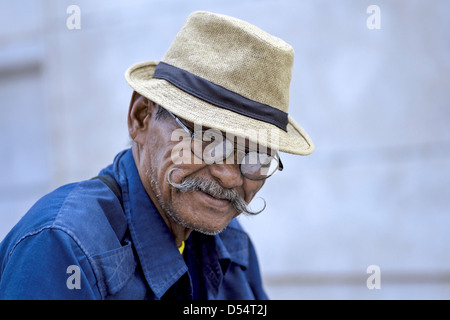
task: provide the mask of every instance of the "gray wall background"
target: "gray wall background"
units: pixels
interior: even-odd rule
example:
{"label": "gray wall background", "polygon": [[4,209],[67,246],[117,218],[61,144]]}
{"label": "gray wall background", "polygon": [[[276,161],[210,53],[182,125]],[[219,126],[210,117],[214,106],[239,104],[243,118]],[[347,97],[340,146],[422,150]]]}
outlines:
{"label": "gray wall background", "polygon": [[[450,127],[450,2],[445,0],[309,0],[169,1],[165,0],[93,1],[20,0],[0,2],[0,240],[36,200],[44,194],[65,183],[90,178],[112,161],[115,154],[128,146],[126,118],[131,91],[124,79],[124,70],[135,62],[161,59],[189,13],[196,10],[206,10],[231,15],[250,22],[290,43],[297,52],[291,88],[291,114],[308,132],[316,144],[316,152],[307,158],[281,154],[286,171],[271,178],[259,194],[267,201],[267,210],[258,216],[240,218],[256,246],[267,291],[272,299],[450,299],[450,293]],[[66,26],[67,6],[77,4],[81,10],[81,30],[69,30]],[[381,10],[381,30],[369,30],[366,25],[368,5],[377,4]],[[369,290],[366,285],[368,265],[378,265],[381,271],[381,289]],[[252,206],[259,207],[260,202],[255,201]]]}

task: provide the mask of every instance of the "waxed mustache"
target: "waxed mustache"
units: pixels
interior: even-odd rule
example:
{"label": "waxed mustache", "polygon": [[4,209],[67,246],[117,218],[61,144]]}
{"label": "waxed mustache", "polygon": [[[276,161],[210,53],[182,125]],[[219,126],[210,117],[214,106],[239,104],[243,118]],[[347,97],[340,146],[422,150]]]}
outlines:
{"label": "waxed mustache", "polygon": [[221,199],[229,200],[237,212],[252,215],[256,215],[260,213],[265,209],[266,205],[264,198],[264,207],[260,210],[255,212],[251,211],[247,206],[247,204],[244,200],[238,193],[236,190],[224,188],[214,181],[212,180],[201,177],[188,177],[184,179],[179,183],[172,182],[171,175],[176,168],[174,168],[169,171],[168,178],[167,178],[170,185],[181,192],[186,193],[184,192],[200,191],[204,192],[216,198]]}

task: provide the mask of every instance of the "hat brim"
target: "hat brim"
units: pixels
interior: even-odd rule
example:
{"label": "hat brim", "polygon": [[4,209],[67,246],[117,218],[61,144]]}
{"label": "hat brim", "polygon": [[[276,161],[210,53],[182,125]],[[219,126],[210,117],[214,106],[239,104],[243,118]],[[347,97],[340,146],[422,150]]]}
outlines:
{"label": "hat brim", "polygon": [[287,132],[271,124],[238,114],[234,112],[218,107],[189,94],[173,85],[166,80],[156,79],[152,78],[158,61],[149,61],[136,64],[127,69],[125,76],[127,82],[138,93],[165,108],[181,118],[208,128],[214,128],[227,133],[248,139],[269,148],[288,153],[299,155],[310,155],[314,150],[314,144],[302,127],[296,123],[292,117],[288,116]]}

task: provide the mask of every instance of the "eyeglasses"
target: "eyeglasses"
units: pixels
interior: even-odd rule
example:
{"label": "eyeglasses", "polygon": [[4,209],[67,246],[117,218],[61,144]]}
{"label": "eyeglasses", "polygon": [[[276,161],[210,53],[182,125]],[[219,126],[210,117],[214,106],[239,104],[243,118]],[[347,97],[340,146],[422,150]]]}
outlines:
{"label": "eyeglasses", "polygon": [[[191,137],[191,151],[195,156],[208,164],[217,163],[223,163],[224,160],[228,164],[231,154],[236,155],[237,161],[240,165],[240,171],[243,176],[251,180],[264,180],[272,176],[275,172],[283,170],[283,165],[277,153],[272,154],[246,150],[246,148],[238,144],[236,149],[234,142],[226,137],[217,129],[199,130],[191,130],[174,114],[167,110],[167,111],[177,122]],[[233,161],[236,159],[233,156]]]}

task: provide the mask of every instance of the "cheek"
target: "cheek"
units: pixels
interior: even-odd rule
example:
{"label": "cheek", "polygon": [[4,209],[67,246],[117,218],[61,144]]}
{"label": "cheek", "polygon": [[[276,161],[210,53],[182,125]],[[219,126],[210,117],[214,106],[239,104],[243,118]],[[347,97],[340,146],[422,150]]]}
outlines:
{"label": "cheek", "polygon": [[243,186],[245,194],[245,196],[244,200],[248,203],[252,202],[251,201],[259,191],[262,187],[264,185],[265,181],[254,181],[246,179],[245,180]]}
{"label": "cheek", "polygon": [[171,151],[169,150],[159,156],[153,158],[153,178],[158,180],[159,188],[159,192],[166,204],[172,206],[181,202],[180,197],[175,196],[177,193],[174,188],[170,185],[169,180],[176,184],[181,183],[184,178],[189,176],[202,169],[206,165],[178,164],[174,163],[171,158]]}
{"label": "cheek", "polygon": [[147,183],[152,191],[159,197],[167,195],[167,180],[166,176],[168,172],[171,168],[173,164],[170,157],[170,151],[168,146],[162,146],[161,143],[156,142],[150,147],[146,148],[145,152],[145,156],[142,160],[142,166],[145,170],[145,174],[147,178]]}
{"label": "cheek", "polygon": [[[169,184],[167,178],[170,172],[174,167],[173,163],[170,159],[170,155],[169,157],[162,155],[154,156],[151,163],[152,169],[152,176],[158,183],[161,189],[160,191],[163,195],[167,195],[169,188]],[[171,177],[173,179],[174,174],[172,174]],[[174,170],[177,171],[179,170]]]}

